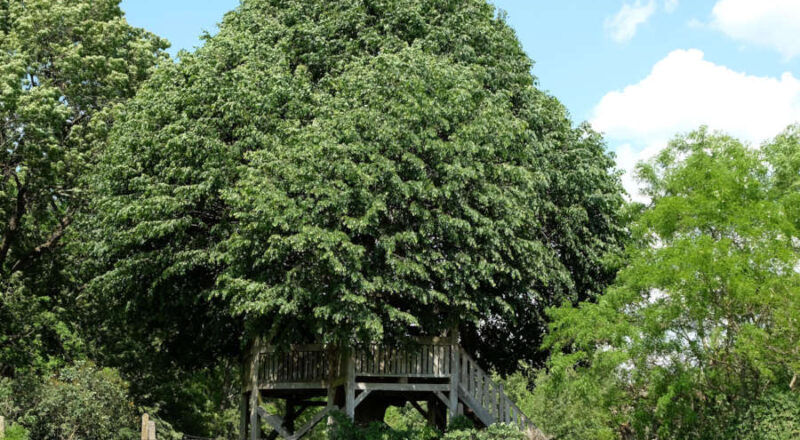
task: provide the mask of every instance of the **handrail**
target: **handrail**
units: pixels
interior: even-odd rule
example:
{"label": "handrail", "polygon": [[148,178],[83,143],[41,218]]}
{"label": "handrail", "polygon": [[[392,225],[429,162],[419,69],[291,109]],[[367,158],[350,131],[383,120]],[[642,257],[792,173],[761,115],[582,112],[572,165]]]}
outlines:
{"label": "handrail", "polygon": [[[498,422],[512,422],[522,430],[539,430],[528,417],[504,391],[502,385],[497,384],[462,347],[460,351],[461,359],[461,373],[459,378],[459,384],[474,399]],[[485,404],[487,398],[495,401],[489,405]]]}
{"label": "handrail", "polygon": [[[459,348],[451,344],[444,344],[442,339],[426,338],[422,343],[410,348],[394,347],[372,344],[352,354],[356,376],[442,378],[451,377],[451,352]],[[340,352],[327,350],[321,345],[293,345],[287,350],[279,350],[274,347],[261,347],[256,354],[259,383],[317,382],[331,377],[340,377],[343,373],[342,358],[337,357]]]}

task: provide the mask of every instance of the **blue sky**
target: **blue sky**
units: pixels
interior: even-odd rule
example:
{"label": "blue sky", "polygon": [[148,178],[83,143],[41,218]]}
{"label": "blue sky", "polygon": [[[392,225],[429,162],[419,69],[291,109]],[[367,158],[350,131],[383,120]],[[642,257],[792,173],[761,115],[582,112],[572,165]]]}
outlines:
{"label": "blue sky", "polygon": [[[606,135],[609,149],[617,153],[619,168],[629,171],[637,161],[649,158],[663,147],[671,137],[704,124],[733,134],[756,145],[777,133],[788,124],[800,119],[800,0],[494,0],[495,6],[508,12],[509,20],[527,53],[536,63],[533,70],[542,88],[552,93],[566,105],[576,122],[587,120]],[[131,23],[145,28],[171,41],[173,54],[180,49],[190,50],[200,44],[198,37],[204,30],[213,33],[225,12],[237,7],[239,0],[122,0],[122,7]],[[629,173],[624,180],[629,192],[636,198],[636,184]]]}

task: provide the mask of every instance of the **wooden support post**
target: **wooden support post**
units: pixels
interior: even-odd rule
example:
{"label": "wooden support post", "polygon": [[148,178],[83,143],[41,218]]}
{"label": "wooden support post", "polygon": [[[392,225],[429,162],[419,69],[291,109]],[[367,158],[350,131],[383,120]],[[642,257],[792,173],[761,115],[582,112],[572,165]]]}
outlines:
{"label": "wooden support post", "polygon": [[250,363],[248,370],[251,389],[249,399],[249,408],[250,440],[259,440],[261,435],[260,423],[258,410],[259,408],[259,400],[260,396],[258,374],[258,357],[260,349],[260,339],[256,339],[251,350]]}
{"label": "wooden support post", "polygon": [[260,425],[258,410],[259,406],[259,392],[258,388],[252,388],[249,398],[249,408],[250,436],[250,440],[259,440],[261,432]]}
{"label": "wooden support post", "polygon": [[458,387],[460,376],[460,348],[456,341],[451,346],[451,363],[450,380],[449,403],[449,411],[451,420],[458,415]]}
{"label": "wooden support post", "polygon": [[428,409],[427,416],[427,421],[429,426],[434,427],[441,431],[446,430],[447,420],[447,414],[448,410],[445,404],[437,397],[435,396],[428,399],[427,404]]}
{"label": "wooden support post", "polygon": [[355,365],[352,352],[347,352],[346,371],[345,394],[345,400],[346,414],[351,420],[355,420]]}
{"label": "wooden support post", "polygon": [[249,411],[248,408],[248,395],[245,393],[241,393],[240,400],[240,415],[239,440],[247,440],[247,432]]}
{"label": "wooden support post", "polygon": [[[336,408],[335,401],[335,388],[333,388],[332,380],[328,383],[327,396],[327,408]],[[327,420],[327,425],[332,426],[335,422],[334,418],[330,415],[328,415]]]}
{"label": "wooden support post", "polygon": [[141,422],[141,440],[148,440],[149,422],[149,414],[146,413],[142,415]]}
{"label": "wooden support post", "polygon": [[2,416],[0,416],[0,440],[4,439],[5,437],[5,418]]}
{"label": "wooden support post", "polygon": [[[327,408],[338,408],[336,401],[336,388],[334,387],[334,383],[338,378],[336,373],[340,364],[339,359],[339,352],[331,348],[327,349],[328,372],[327,395]],[[336,420],[328,412],[327,425],[332,426]]]}

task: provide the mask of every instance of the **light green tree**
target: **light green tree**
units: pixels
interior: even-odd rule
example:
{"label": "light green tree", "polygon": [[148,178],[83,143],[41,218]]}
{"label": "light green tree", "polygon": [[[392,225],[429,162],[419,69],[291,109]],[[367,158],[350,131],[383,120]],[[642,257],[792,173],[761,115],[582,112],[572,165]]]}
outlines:
{"label": "light green tree", "polygon": [[[552,310],[554,322],[548,344],[556,350],[548,369],[536,382],[538,399],[554,402],[553,408],[539,410],[542,427],[561,438],[613,438],[621,434],[637,437],[666,439],[775,438],[763,433],[749,437],[744,433],[755,426],[764,431],[758,420],[759,407],[776,408],[766,401],[771,394],[797,401],[796,393],[787,394],[800,365],[799,347],[800,291],[800,233],[797,215],[798,141],[796,126],[762,149],[749,148],[733,138],[702,129],[674,140],[657,158],[637,168],[650,200],[630,228],[636,243],[629,249],[628,261],[614,285],[596,302]],[[566,421],[572,417],[590,423],[579,430]],[[584,412],[586,403],[597,409]],[[781,402],[780,408],[798,408]]]}

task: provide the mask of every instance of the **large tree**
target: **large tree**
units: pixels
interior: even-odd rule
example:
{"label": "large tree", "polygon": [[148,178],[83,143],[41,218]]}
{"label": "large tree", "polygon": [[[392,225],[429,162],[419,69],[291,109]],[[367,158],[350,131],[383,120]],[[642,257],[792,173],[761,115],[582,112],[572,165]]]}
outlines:
{"label": "large tree", "polygon": [[[517,359],[539,360],[538,347],[544,327],[544,307],[595,297],[614,274],[603,257],[617,250],[620,234],[617,215],[622,200],[619,182],[601,138],[586,126],[574,127],[558,100],[537,89],[530,62],[501,14],[483,0],[281,0],[244,0],[195,54],[182,53],[179,63],[160,69],[127,108],[97,177],[98,213],[94,259],[102,264],[91,288],[102,307],[126,311],[131,326],[156,331],[159,342],[179,352],[187,340],[223,341],[218,332],[224,316],[239,316],[251,332],[269,334],[286,343],[312,338],[336,345],[402,338],[411,331],[438,334],[460,324],[465,341],[501,369],[515,368]],[[214,311],[190,320],[200,303]]]}
{"label": "large tree", "polygon": [[164,59],[165,41],[126,23],[116,0],[0,0],[0,376],[13,375],[16,368],[42,365],[49,362],[48,356],[65,352],[78,343],[71,320],[63,316],[63,289],[73,281],[65,272],[62,248],[65,235],[85,203],[84,175],[104,147],[114,108],[132,96],[155,64]]}
{"label": "large tree", "polygon": [[800,369],[800,225],[797,204],[800,172],[798,127],[793,127],[759,150],[748,147],[735,139],[703,129],[677,138],[656,159],[637,168],[650,200],[631,227],[635,241],[628,251],[629,264],[621,271],[615,283],[599,301],[555,310],[551,347],[569,352],[553,356],[548,373],[538,380],[538,402],[559,402],[553,406],[536,408],[544,429],[562,439],[618,438],[620,431],[638,439],[792,438],[797,436],[800,399],[796,391]]}

